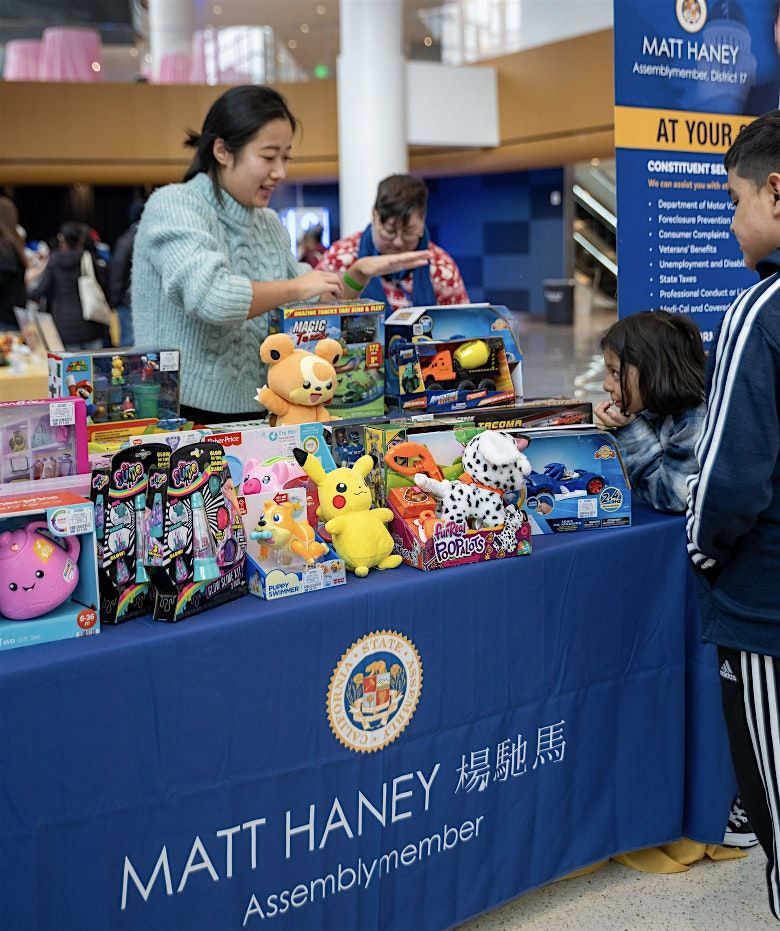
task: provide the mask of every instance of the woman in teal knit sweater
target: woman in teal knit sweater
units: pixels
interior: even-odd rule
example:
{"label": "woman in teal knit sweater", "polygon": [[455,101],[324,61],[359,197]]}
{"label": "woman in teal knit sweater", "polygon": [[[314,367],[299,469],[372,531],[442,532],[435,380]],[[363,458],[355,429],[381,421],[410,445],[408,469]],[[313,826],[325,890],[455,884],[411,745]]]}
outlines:
{"label": "woman in teal knit sweater", "polygon": [[[250,85],[231,88],[211,106],[200,134],[190,133],[187,143],[197,152],[182,184],[167,185],[149,198],[137,232],[133,254],[132,303],[138,346],[181,349],[181,396],[183,416],[203,424],[259,415],[254,396],[264,377],[260,370],[259,347],[268,332],[267,311],[287,302],[314,299],[331,300],[342,296],[341,278],[335,272],[313,271],[292,258],[289,237],[277,214],[268,208],[272,192],[285,179],[297,123],[283,97],[270,87]],[[361,280],[427,264],[430,256],[423,251],[398,255],[368,256],[360,260],[366,267],[352,267],[349,274]]]}

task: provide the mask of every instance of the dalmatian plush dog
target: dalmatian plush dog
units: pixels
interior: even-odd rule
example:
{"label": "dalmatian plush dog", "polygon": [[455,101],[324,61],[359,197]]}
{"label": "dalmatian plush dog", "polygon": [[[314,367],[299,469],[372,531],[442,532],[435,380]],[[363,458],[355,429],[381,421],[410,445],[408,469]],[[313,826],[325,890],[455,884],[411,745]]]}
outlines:
{"label": "dalmatian plush dog", "polygon": [[457,481],[438,481],[420,473],[415,474],[415,484],[440,500],[439,513],[443,519],[464,523],[474,529],[503,526],[506,522],[507,511],[503,501],[504,493],[522,488],[526,475],[531,472],[531,465],[510,434],[502,431],[487,430],[472,438],[465,449],[462,458],[464,473]]}

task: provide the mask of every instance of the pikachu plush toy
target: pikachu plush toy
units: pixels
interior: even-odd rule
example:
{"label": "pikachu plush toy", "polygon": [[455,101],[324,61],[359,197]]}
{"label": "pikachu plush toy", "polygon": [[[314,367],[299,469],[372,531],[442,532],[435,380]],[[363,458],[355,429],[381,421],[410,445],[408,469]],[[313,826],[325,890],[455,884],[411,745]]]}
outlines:
{"label": "pikachu plush toy", "polygon": [[295,448],[293,453],[297,462],[317,486],[319,501],[318,516],[325,521],[325,529],[331,536],[335,550],[344,561],[347,569],[359,577],[365,577],[371,568],[388,569],[398,567],[403,557],[393,553],[393,540],[385,525],[393,518],[390,508],[372,508],[372,493],[365,480],[375,463],[370,455],[361,456],[351,468],[341,467],[326,473],[318,459],[305,451]]}

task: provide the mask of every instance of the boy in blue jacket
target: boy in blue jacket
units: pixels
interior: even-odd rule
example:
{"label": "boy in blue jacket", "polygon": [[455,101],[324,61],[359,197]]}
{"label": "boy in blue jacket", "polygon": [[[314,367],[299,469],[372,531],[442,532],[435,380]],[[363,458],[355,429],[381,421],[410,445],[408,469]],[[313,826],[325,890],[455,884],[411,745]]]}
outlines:
{"label": "boy in blue jacket", "polygon": [[744,128],[725,156],[729,191],[735,209],[731,228],[743,253],[746,266],[759,272],[760,280],[736,299],[722,321],[708,367],[708,404],[703,428],[695,449],[701,471],[689,480],[688,549],[696,570],[702,618],[703,639],[718,644],[723,706],[738,785],[748,818],[768,858],[767,874],[770,908],[780,920],[780,629],[780,111],[772,111]]}

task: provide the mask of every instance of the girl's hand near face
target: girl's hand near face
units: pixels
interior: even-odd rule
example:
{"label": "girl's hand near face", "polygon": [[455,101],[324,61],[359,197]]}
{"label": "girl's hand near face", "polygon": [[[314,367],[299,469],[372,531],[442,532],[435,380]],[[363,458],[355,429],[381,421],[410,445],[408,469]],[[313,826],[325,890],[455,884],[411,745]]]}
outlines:
{"label": "girl's hand near face", "polygon": [[624,415],[612,401],[610,400],[601,402],[595,406],[594,411],[598,418],[607,426],[617,428],[625,426],[633,422],[636,418],[635,414]]}

